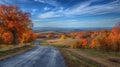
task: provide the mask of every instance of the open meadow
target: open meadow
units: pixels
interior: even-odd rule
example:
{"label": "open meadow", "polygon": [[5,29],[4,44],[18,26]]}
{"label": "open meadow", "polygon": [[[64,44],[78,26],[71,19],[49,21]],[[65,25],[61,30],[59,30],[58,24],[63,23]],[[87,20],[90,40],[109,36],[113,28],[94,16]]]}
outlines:
{"label": "open meadow", "polygon": [[[97,41],[96,38],[98,38],[98,37],[100,33],[101,35],[101,37],[99,37],[101,39],[103,35],[105,35],[107,33],[111,34],[110,33],[110,29],[109,31],[101,30],[103,31],[99,30],[101,31],[93,31],[85,33],[85,31],[81,32],[75,32],[77,33],[73,32],[66,32],[59,34],[61,33],[51,32],[45,32],[47,33],[43,32],[47,35],[42,35],[41,33],[37,34],[38,36],[37,42],[38,40],[41,46],[53,46],[57,48],[60,52],[64,58],[66,63],[67,67],[119,67],[120,65],[120,49],[116,47],[112,48],[113,46],[110,45],[108,41],[107,40],[102,41],[98,39]],[[118,49],[118,51],[114,50],[112,49]],[[108,46],[107,43],[107,41],[108,42]],[[57,36],[59,37],[54,37]],[[119,43],[118,45],[119,48]],[[119,42],[119,40],[117,41]],[[106,44],[104,44],[105,42]],[[83,33],[85,34],[82,34]],[[114,44],[115,46],[115,43]]]}

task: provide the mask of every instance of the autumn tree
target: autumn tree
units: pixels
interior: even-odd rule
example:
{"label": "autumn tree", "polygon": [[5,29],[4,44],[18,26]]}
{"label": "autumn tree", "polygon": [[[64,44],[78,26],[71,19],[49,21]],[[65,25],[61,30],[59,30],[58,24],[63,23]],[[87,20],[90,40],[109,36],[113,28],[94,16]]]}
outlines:
{"label": "autumn tree", "polygon": [[2,42],[2,35],[4,31],[4,29],[1,25],[0,28],[0,45]]}
{"label": "autumn tree", "polygon": [[96,37],[95,38],[91,40],[91,43],[89,47],[92,48],[97,48],[98,49],[100,45],[100,38]]}
{"label": "autumn tree", "polygon": [[70,33],[70,35],[68,35],[72,38],[75,38],[76,37],[76,33]]}
{"label": "autumn tree", "polygon": [[83,39],[82,42],[82,48],[88,48],[88,39]]}
{"label": "autumn tree", "polygon": [[30,13],[26,12],[22,12],[22,11],[17,8],[19,7],[13,6],[7,6],[3,5],[1,6],[0,7],[0,27],[3,27],[5,31],[8,31],[12,33],[13,37],[13,42],[14,44],[18,44],[18,34],[20,34],[20,36],[21,36],[23,32],[24,32],[28,29],[32,27],[32,24],[30,18]]}
{"label": "autumn tree", "polygon": [[[113,51],[120,52],[120,23],[119,23],[115,25],[112,30],[103,30],[90,32],[90,31],[83,33],[85,32],[77,32],[77,34],[76,35],[79,40],[73,44],[72,43],[71,48],[88,48],[97,49],[105,51]],[[73,34],[72,35],[73,37]]]}
{"label": "autumn tree", "polygon": [[109,40],[111,40],[111,45],[115,48],[112,48],[116,51],[120,52],[120,23],[116,24],[118,25],[115,25],[111,32],[109,36]]}
{"label": "autumn tree", "polygon": [[77,41],[69,47],[73,48],[88,48],[88,39],[81,39]]}
{"label": "autumn tree", "polygon": [[53,36],[53,34],[50,34],[50,33],[45,36],[48,38],[52,38]]}
{"label": "autumn tree", "polygon": [[62,33],[61,38],[63,40],[67,39],[67,37],[64,33],[63,35]]}
{"label": "autumn tree", "polygon": [[80,31],[77,35],[77,39],[78,38],[80,39],[84,37],[84,34],[81,32]]}
{"label": "autumn tree", "polygon": [[13,40],[13,36],[11,32],[7,31],[9,32],[4,32],[2,36],[2,38],[3,42],[7,44],[11,44]]}

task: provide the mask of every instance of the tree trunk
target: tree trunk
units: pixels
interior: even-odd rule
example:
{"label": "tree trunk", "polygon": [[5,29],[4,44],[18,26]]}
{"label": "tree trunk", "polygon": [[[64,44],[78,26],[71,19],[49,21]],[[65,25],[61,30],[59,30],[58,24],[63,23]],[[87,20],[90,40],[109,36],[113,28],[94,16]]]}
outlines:
{"label": "tree trunk", "polygon": [[120,52],[120,44],[118,42],[117,45],[117,51]]}
{"label": "tree trunk", "polygon": [[12,31],[13,36],[14,40],[13,38],[13,44],[18,45],[18,41],[17,32],[16,31]]}

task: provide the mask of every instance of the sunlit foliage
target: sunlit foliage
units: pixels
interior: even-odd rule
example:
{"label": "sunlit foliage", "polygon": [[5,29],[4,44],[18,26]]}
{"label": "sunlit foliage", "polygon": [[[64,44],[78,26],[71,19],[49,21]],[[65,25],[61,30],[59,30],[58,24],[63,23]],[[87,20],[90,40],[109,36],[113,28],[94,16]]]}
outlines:
{"label": "sunlit foliage", "polygon": [[61,34],[61,40],[63,40],[67,39],[67,36],[63,34],[62,36]]}
{"label": "sunlit foliage", "polygon": [[118,23],[118,24],[114,26],[112,30],[108,30],[94,31],[89,32],[91,31],[88,32],[90,33],[81,32],[77,32],[75,36],[73,34],[73,32],[71,37],[74,36],[75,37],[76,35],[76,38],[80,39],[75,43],[71,45],[71,48],[86,48],[97,49],[105,51],[113,51],[120,52],[120,23]]}
{"label": "sunlit foliage", "polygon": [[[24,41],[25,39],[25,43],[27,40],[27,42],[31,40],[34,40],[35,35],[32,34],[35,34],[31,31],[32,23],[30,19],[30,13],[28,12],[24,12],[20,11],[18,7],[14,6],[7,6],[3,5],[1,6],[0,7],[0,36],[2,36],[2,39],[4,43],[9,43],[10,45],[10,43],[14,44],[18,44],[20,41],[18,40]],[[26,32],[27,36],[24,35]],[[31,38],[30,39],[30,40],[27,39]]]}

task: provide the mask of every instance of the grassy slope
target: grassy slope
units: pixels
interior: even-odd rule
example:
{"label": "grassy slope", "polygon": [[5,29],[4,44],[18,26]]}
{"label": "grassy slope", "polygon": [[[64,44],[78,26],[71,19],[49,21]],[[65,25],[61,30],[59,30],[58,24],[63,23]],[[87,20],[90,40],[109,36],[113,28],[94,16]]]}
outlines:
{"label": "grassy slope", "polygon": [[60,51],[64,58],[67,65],[67,67],[98,67],[100,65],[98,64],[97,63],[83,57],[78,55],[79,54],[76,54],[67,50],[63,48],[59,48]]}
{"label": "grassy slope", "polygon": [[120,67],[120,55],[118,52],[115,56],[114,53],[110,52],[112,53],[103,52],[94,50],[87,49],[83,50],[85,49],[75,49],[63,48],[59,48],[60,51],[64,58],[66,62],[68,67]]}
{"label": "grassy slope", "polygon": [[0,60],[3,60],[8,58],[22,53],[31,49],[35,47],[36,46],[30,45],[23,45],[25,46],[14,47],[16,46],[13,47],[12,45],[12,48],[8,47],[10,48],[6,47],[5,49],[1,49],[0,52]]}
{"label": "grassy slope", "polygon": [[75,50],[81,51],[89,55],[93,55],[101,57],[119,57],[120,59],[120,53],[116,52],[109,52],[103,51],[92,49],[77,49]]}

